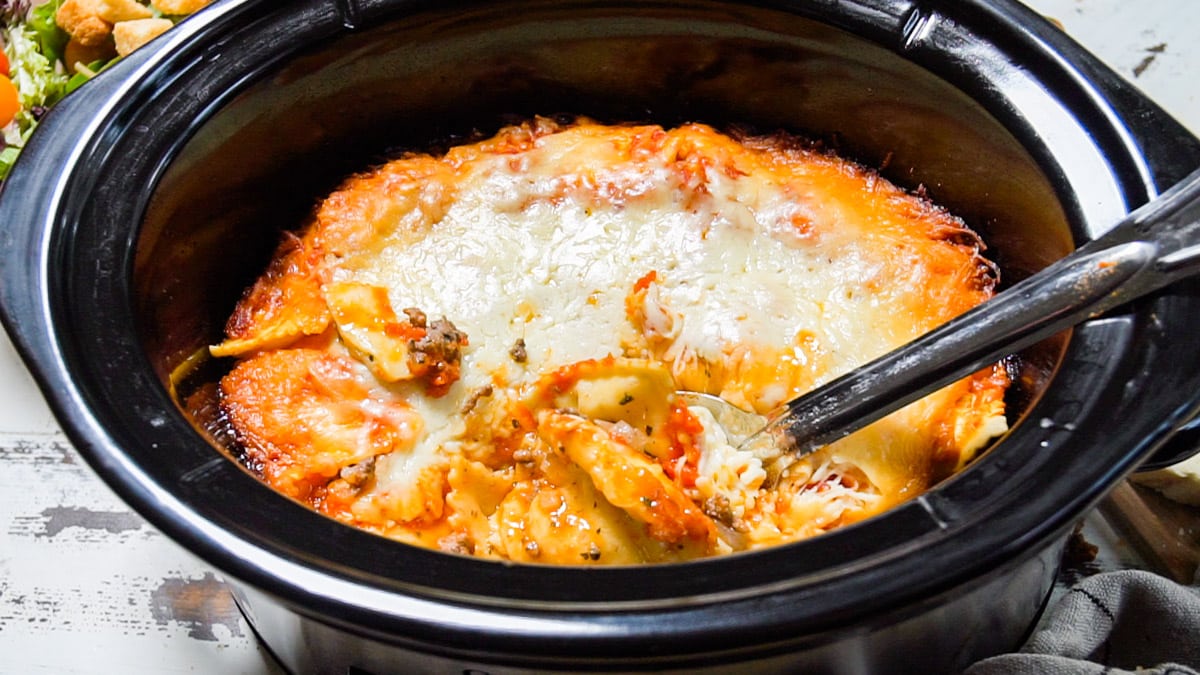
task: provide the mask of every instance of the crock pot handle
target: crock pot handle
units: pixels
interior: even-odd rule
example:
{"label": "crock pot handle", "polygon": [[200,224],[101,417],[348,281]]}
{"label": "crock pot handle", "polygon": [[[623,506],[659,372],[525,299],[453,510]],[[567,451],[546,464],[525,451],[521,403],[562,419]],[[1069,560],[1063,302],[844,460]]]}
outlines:
{"label": "crock pot handle", "polygon": [[1186,460],[1200,452],[1200,416],[1197,416],[1176,431],[1169,440],[1138,468],[1139,472],[1157,470]]}
{"label": "crock pot handle", "polygon": [[[1079,47],[1071,46],[1078,52],[1068,55],[1078,66],[1106,95],[1110,104],[1125,122],[1128,130],[1141,151],[1150,171],[1150,178],[1157,193],[1165,191],[1200,165],[1200,139],[1130,83],[1096,60],[1094,56]],[[1183,461],[1200,452],[1200,414],[1182,426],[1139,467],[1139,471],[1155,470]]]}

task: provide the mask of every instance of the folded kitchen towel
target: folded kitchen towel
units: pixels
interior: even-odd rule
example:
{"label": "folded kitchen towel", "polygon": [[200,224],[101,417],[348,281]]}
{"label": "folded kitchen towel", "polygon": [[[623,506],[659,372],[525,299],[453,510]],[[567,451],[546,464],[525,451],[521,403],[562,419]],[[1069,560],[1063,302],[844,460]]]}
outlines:
{"label": "folded kitchen towel", "polygon": [[1046,618],[1019,652],[992,657],[976,663],[966,671],[966,675],[1080,675],[1137,673],[1141,675],[1197,675],[1200,664],[1200,587],[1189,587],[1150,572],[1129,570],[1098,574],[1082,581],[1065,593],[1050,610]]}

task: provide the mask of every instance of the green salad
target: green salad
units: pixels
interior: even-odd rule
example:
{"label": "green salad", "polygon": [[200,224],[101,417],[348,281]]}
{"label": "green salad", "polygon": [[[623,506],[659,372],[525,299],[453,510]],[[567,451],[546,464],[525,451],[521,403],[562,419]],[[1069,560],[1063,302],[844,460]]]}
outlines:
{"label": "green salad", "polygon": [[178,21],[208,4],[211,0],[151,0],[147,3],[137,0],[0,0],[0,43],[3,47],[0,64],[0,185],[7,176],[30,135],[48,109],[106,67],[168,29]]}
{"label": "green salad", "polygon": [[69,36],[57,26],[54,15],[59,3],[54,1],[32,7],[20,2],[5,2],[3,13],[3,27],[0,32],[9,78],[17,93],[17,110],[0,110],[0,121],[4,121],[3,134],[3,148],[0,152],[0,180],[6,177],[20,151],[45,111],[86,79],[82,74],[69,76],[63,67],[61,57]]}

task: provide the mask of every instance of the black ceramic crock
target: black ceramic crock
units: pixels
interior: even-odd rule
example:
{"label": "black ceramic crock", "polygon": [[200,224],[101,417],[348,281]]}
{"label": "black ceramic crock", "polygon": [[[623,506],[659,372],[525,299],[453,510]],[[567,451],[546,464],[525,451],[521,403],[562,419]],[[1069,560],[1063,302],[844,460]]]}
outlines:
{"label": "black ceramic crock", "polygon": [[215,339],[240,290],[257,275],[283,229],[295,227],[336,180],[401,148],[443,143],[528,114],[586,114],[602,120],[699,121],[802,132],[945,204],[984,233],[1008,280],[1018,279],[1087,240],[1200,164],[1200,141],[1040,17],[1009,0],[874,0],[676,3],[634,0],[536,0],[532,2],[221,0],[70,96],[44,119],[0,195],[3,321],[71,440],[99,475],[151,523],[229,576],[251,625],[290,671],[328,673],[622,671],[955,672],[982,657],[1018,647],[1049,595],[1066,532],[1115,484],[1141,464],[1167,462],[1171,439],[1200,403],[1200,286],[1186,282],[1026,352],[1007,437],[961,474],[884,515],[815,539],[760,552],[676,565],[600,569],[499,564],[409,547],[340,525],[272,492],[224,453],[221,438],[173,377],[188,355]]}

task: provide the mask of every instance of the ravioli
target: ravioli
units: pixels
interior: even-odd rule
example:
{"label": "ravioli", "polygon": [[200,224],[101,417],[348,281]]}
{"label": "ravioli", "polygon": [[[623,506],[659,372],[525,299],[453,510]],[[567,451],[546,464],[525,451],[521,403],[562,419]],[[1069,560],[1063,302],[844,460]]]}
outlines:
{"label": "ravioli", "polygon": [[673,562],[777,545],[855,523],[913,497],[967,464],[990,439],[1006,430],[1004,397],[1010,378],[1000,363],[963,379],[774,474],[761,461],[731,446],[710,416],[677,400],[675,390],[704,391],[761,414],[908,341],[992,296],[998,278],[978,236],[955,216],[852,162],[785,134],[751,135],[693,123],[673,128],[534,119],[440,154],[409,154],[350,178],[320,204],[310,222],[281,245],[270,267],[239,303],[213,355],[236,360],[220,384],[220,404],[249,465],[271,486],[336,519],[403,542],[465,555],[537,564],[631,564]]}

